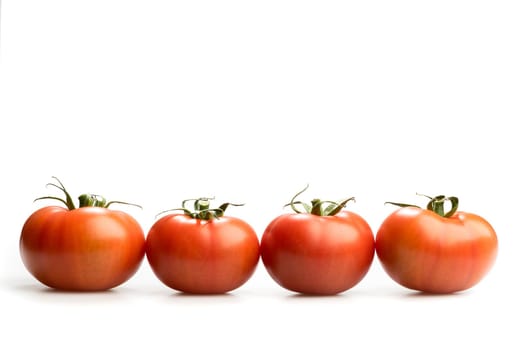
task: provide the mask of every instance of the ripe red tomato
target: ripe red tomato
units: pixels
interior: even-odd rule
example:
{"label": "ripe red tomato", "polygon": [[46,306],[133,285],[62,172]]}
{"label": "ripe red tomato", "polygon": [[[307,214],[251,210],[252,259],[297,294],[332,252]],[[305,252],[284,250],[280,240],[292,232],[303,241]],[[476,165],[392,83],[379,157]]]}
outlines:
{"label": "ripe red tomato", "polygon": [[[376,249],[378,258],[385,270],[393,280],[408,288],[429,293],[451,293],[465,290],[477,284],[488,272],[496,259],[498,246],[497,236],[491,225],[483,218],[475,214],[456,211],[458,207],[458,198],[439,196],[431,199],[426,209],[408,205],[395,211],[384,220],[376,235]],[[448,213],[444,213],[443,202],[452,200],[453,207]]]}
{"label": "ripe red tomato", "polygon": [[76,209],[61,182],[60,186],[52,185],[61,189],[66,195],[67,201],[52,197],[42,197],[57,199],[67,204],[68,208],[50,206],[39,209],[27,219],[22,229],[19,247],[22,260],[28,271],[40,282],[52,288],[76,291],[94,291],[105,290],[118,286],[132,277],[139,267],[145,254],[145,239],[143,231],[135,219],[124,212],[108,209],[108,204],[101,196],[81,195],[81,207]]}
{"label": "ripe red tomato", "polygon": [[[366,221],[359,215],[342,209],[349,200],[338,203],[313,200],[311,206],[301,202],[296,202],[295,199],[303,190],[294,197],[290,204],[295,213],[281,215],[274,219],[267,227],[263,234],[261,241],[261,257],[266,269],[271,277],[281,286],[292,291],[306,294],[331,295],[343,292],[351,288],[361,281],[367,273],[371,265],[374,255],[374,238],[372,230]],[[303,204],[307,212],[301,213],[294,205]],[[329,203],[328,208],[323,208],[324,203]]]}
{"label": "ripe red tomato", "polygon": [[259,243],[258,238],[253,228],[241,219],[222,215],[229,203],[225,203],[217,209],[209,209],[209,199],[205,198],[195,200],[195,213],[183,208],[184,214],[169,214],[156,221],[149,231],[146,241],[146,256],[155,275],[167,286],[173,289],[187,293],[200,294],[219,294],[229,292],[243,285],[253,275],[259,259]]}

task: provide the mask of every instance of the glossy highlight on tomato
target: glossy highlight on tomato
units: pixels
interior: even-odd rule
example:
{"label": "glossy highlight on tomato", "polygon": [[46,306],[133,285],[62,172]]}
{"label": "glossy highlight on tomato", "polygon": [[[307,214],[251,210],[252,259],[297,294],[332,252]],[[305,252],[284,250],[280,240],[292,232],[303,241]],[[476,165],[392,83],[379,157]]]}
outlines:
{"label": "glossy highlight on tomato", "polygon": [[[426,209],[410,205],[398,204],[402,206],[386,218],[378,230],[376,237],[376,251],[380,262],[389,276],[398,283],[407,288],[429,293],[453,293],[468,289],[479,283],[490,270],[496,259],[498,248],[498,239],[494,229],[485,219],[475,214],[457,211],[459,200],[455,197],[438,196],[431,199]],[[452,201],[452,209],[445,214],[443,206],[446,201]]]}
{"label": "glossy highlight on tomato", "polygon": [[74,291],[99,291],[113,288],[123,283],[133,276],[141,264],[145,253],[145,238],[142,229],[136,220],[125,212],[109,209],[108,206],[114,202],[107,203],[103,197],[83,194],[80,198],[81,205],[76,209],[69,195],[57,178],[59,185],[51,184],[66,193],[66,200],[54,197],[43,197],[38,199],[56,199],[63,202],[68,207],[52,206],[44,207],[34,212],[26,221],[22,229],[19,244],[21,258],[26,268],[38,281],[51,288]]}

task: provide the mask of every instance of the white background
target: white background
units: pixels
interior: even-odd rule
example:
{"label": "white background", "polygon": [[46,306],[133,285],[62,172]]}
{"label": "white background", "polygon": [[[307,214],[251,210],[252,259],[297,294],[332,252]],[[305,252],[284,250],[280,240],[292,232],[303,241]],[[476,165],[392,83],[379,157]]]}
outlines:
{"label": "white background", "polygon": [[[521,1],[374,1],[126,0],[57,1],[5,0],[1,3],[0,60],[1,260],[0,291],[1,349],[13,349],[172,348],[363,348],[426,349],[495,348],[522,349],[522,261],[523,227],[522,119],[524,111],[524,6]],[[146,261],[133,279],[108,293],[82,294],[55,292],[41,286],[25,270],[18,255],[18,239],[24,220],[45,202],[32,203],[35,197],[57,193],[44,185],[57,175],[75,196],[86,191],[104,194],[107,198],[140,203],[145,209],[125,208],[148,230],[159,211],[178,206],[184,198],[215,195],[218,201],[246,202],[245,206],[228,212],[249,222],[260,236],[271,219],[288,210],[281,207],[308,182],[311,188],[302,199],[357,197],[347,208],[364,216],[375,231],[394,208],[382,204],[389,200],[425,204],[415,193],[457,195],[461,200],[461,209],[483,215],[496,229],[500,242],[499,258],[487,278],[467,292],[446,296],[420,295],[394,284],[375,261],[367,277],[353,289],[335,297],[300,297],[277,286],[261,266],[247,284],[226,296],[185,296],[166,288],[153,275]]]}

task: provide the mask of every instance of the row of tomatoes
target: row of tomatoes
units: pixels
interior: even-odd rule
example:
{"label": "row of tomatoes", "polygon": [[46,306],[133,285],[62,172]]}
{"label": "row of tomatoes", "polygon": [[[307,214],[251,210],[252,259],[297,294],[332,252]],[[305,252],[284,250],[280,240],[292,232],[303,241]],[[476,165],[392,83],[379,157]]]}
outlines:
{"label": "row of tomatoes", "polygon": [[[65,198],[45,197],[61,201],[66,206],[47,206],[36,211],[25,221],[20,238],[20,251],[23,263],[31,274],[42,283],[52,288],[83,291],[106,290],[122,284],[134,275],[145,256],[158,279],[171,288],[188,293],[223,294],[241,286],[252,276],[260,258],[270,276],[282,287],[298,293],[328,295],[344,292],[359,283],[367,273],[376,254],[381,264],[393,280],[408,288],[431,293],[452,293],[470,288],[485,276],[496,259],[498,243],[495,231],[486,220],[475,214],[457,211],[458,199],[454,197],[430,197],[426,208],[396,203],[400,208],[385,219],[375,235],[363,217],[344,209],[349,199],[340,202],[315,200],[308,203],[297,200],[300,191],[288,204],[294,212],[280,215],[270,222],[259,240],[253,228],[241,219],[225,215],[226,208],[236,204],[225,203],[215,209],[211,207],[209,198],[188,199],[174,212],[165,213],[152,226],[146,236],[137,221],[127,213],[107,208],[113,203],[95,195],[81,195],[78,209],[61,182],[55,178],[58,184],[49,184],[63,191]],[[444,208],[449,201],[451,208],[447,213]]]}

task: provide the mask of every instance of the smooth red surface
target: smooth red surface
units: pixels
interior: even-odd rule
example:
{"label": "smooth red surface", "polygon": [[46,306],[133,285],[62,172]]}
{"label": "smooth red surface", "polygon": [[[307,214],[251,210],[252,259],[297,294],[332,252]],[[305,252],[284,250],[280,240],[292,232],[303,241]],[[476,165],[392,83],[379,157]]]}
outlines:
{"label": "smooth red surface", "polygon": [[478,215],[462,212],[458,212],[449,218],[442,217],[431,211],[414,207],[408,207],[399,209],[386,218],[377,232],[376,241],[376,247],[377,255],[386,272],[398,283],[408,288],[431,293],[450,293],[465,290],[477,284],[489,271],[496,259],[498,247],[498,241],[495,231],[487,221]]}
{"label": "smooth red surface", "polygon": [[319,216],[311,214],[285,214],[278,217],[269,224],[262,237],[261,244],[261,256],[266,269],[272,278],[280,285],[285,288],[298,293],[327,295],[340,293],[349,289],[357,284],[367,274],[374,256],[374,237],[371,229],[365,220],[357,214],[347,211],[343,211],[334,216]]}
{"label": "smooth red surface", "polygon": [[49,287],[66,290],[86,291],[105,290],[118,286],[132,277],[139,267],[143,259],[145,251],[145,239],[143,231],[135,219],[123,212],[104,208],[88,207],[71,210],[56,206],[49,206],[36,211],[27,219],[23,227],[20,239],[20,252],[22,260],[28,271],[38,280]]}
{"label": "smooth red surface", "polygon": [[226,216],[210,220],[194,219],[183,214],[171,214],[161,218],[151,227],[146,240],[146,255],[150,265],[155,274],[165,285],[176,290],[188,293],[203,294],[219,294],[228,292],[241,286],[253,275],[259,259],[259,243],[257,235],[251,226],[239,219]]}

